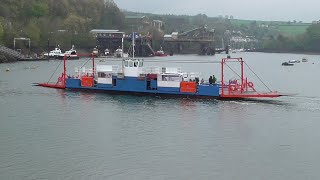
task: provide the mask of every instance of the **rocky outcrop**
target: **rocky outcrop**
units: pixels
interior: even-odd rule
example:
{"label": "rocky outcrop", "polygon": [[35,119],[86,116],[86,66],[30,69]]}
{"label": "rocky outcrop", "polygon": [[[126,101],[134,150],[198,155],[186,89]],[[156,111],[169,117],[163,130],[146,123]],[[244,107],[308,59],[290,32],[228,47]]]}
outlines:
{"label": "rocky outcrop", "polygon": [[8,56],[4,55],[5,54],[0,53],[0,63],[5,63],[18,61],[18,59]]}
{"label": "rocky outcrop", "polygon": [[6,47],[0,45],[0,63],[11,62],[17,61],[23,58],[23,56],[18,52]]}
{"label": "rocky outcrop", "polygon": [[3,63],[7,61],[6,57],[4,55],[0,53],[0,63]]}

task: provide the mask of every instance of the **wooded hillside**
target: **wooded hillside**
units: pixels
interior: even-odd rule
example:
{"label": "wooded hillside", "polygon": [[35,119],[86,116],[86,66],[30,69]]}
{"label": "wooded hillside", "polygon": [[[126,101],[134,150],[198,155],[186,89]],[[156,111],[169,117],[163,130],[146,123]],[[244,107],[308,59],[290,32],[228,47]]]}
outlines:
{"label": "wooded hillside", "polygon": [[[215,29],[216,46],[219,47],[223,39],[227,45],[228,44],[226,35],[229,36],[226,32],[241,32],[242,37],[251,36],[259,40],[258,48],[269,51],[320,51],[319,39],[320,23],[310,24],[299,22],[283,22],[239,20],[234,19],[233,16],[227,17],[208,17],[204,14],[193,16],[160,15],[131,12],[121,12],[113,0],[1,0],[0,13],[0,44],[13,48],[13,39],[16,37],[25,37],[31,39],[31,51],[41,52],[47,50],[48,40],[51,48],[58,45],[65,50],[70,48],[73,43],[78,48],[83,48],[92,49],[96,44],[95,39],[88,34],[91,29],[118,29],[127,32],[132,31],[138,24],[128,24],[125,20],[125,16],[147,16],[153,19],[161,20],[165,23],[163,29],[165,33],[170,33],[174,31],[182,32],[207,24],[209,29]],[[28,42],[18,42],[17,46],[20,48],[26,47]],[[240,36],[236,34],[231,36]]]}
{"label": "wooded hillside", "polygon": [[22,0],[1,0],[0,13],[0,43],[10,47],[12,47],[14,37],[27,37],[31,39],[33,47],[40,48],[46,48],[48,39],[50,39],[50,44],[58,43],[62,46],[68,46],[69,49],[72,43],[76,45],[78,44],[91,43],[88,33],[92,28],[102,28],[109,29],[122,28],[124,21],[124,17],[115,3],[111,0]]}

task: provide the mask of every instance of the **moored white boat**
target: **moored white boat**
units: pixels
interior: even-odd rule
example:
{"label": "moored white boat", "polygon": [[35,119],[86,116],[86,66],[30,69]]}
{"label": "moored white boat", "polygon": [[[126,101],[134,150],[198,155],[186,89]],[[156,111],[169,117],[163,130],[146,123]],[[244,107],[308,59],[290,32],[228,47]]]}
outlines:
{"label": "moored white boat", "polygon": [[69,59],[79,59],[79,57],[76,50],[75,49],[73,45],[72,47],[68,52],[67,50],[64,54],[60,54],[60,56],[58,56],[58,59],[63,59],[65,56]]}
{"label": "moored white boat", "polygon": [[48,53],[46,53],[43,55],[47,58],[57,58],[61,56],[63,54],[60,48],[58,47]]}
{"label": "moored white boat", "polygon": [[114,54],[115,57],[121,58],[123,55],[123,50],[119,48],[117,49],[116,50]]}
{"label": "moored white boat", "polygon": [[308,59],[306,58],[302,58],[302,62],[308,62]]}
{"label": "moored white boat", "polygon": [[288,63],[300,63],[300,61],[298,60],[289,60]]}

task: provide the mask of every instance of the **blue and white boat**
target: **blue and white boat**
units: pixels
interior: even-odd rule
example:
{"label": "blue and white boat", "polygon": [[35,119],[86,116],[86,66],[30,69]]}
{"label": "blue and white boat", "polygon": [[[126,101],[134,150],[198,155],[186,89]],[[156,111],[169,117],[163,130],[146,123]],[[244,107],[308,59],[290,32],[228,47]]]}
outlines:
{"label": "blue and white boat", "polygon": [[[223,58],[220,64],[222,65],[221,83],[213,82],[207,83],[202,81],[199,73],[189,73],[183,72],[180,68],[168,67],[144,67],[144,60],[131,58],[132,59],[123,59],[121,66],[101,64],[95,64],[94,58],[92,58],[92,68],[75,68],[75,75],[67,75],[66,66],[67,57],[64,60],[64,71],[56,84],[41,83],[37,84],[39,86],[77,91],[93,91],[114,94],[138,94],[144,96],[167,96],[193,98],[216,98],[231,99],[254,98],[270,98],[283,96],[285,95],[273,91],[261,93],[256,90],[253,83],[248,81],[243,72],[244,61],[240,58]],[[229,61],[233,62],[237,61],[240,63],[242,71],[242,76],[240,80],[233,80],[225,81],[224,68]]]}

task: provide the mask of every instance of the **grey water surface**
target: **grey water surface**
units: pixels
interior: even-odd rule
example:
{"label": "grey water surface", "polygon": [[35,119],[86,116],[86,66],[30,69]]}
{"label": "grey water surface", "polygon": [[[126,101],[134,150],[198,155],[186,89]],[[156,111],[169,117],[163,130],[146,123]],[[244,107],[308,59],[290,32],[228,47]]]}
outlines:
{"label": "grey water surface", "polygon": [[[66,179],[110,179],[114,180],[151,179],[160,180],[164,179],[181,180],[191,179],[244,180],[252,179],[267,180],[284,180],[319,179],[320,151],[320,86],[319,82],[320,72],[320,55],[248,53],[238,53],[231,56],[241,56],[270,89],[286,93],[296,94],[295,96],[253,101],[231,101],[176,99],[78,92],[50,89],[32,86],[32,82],[47,82],[61,61],[23,62],[8,64],[0,64],[0,180]],[[189,72],[200,72],[206,80],[213,73],[220,80],[220,65],[204,63],[169,63],[170,60],[219,61],[225,54],[205,57],[193,55],[147,59],[145,66],[160,66],[179,67]],[[310,62],[297,64],[292,67],[283,67],[280,63],[293,59],[300,60],[305,56]],[[257,88],[268,90],[251,72],[247,71],[250,79],[255,82]],[[69,74],[74,70],[74,66],[80,66],[85,63],[86,59],[78,61],[69,61]],[[237,77],[230,69],[225,75],[231,79]],[[61,66],[50,81],[55,81],[61,70]],[[114,60],[110,63],[121,65],[120,61]],[[239,70],[233,63],[230,68]],[[4,71],[9,68],[9,72]]]}

